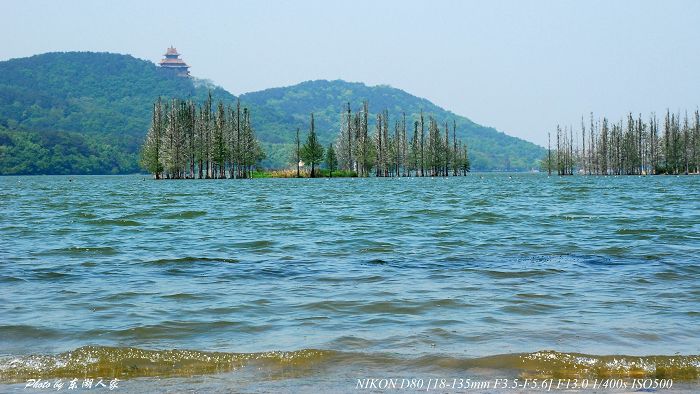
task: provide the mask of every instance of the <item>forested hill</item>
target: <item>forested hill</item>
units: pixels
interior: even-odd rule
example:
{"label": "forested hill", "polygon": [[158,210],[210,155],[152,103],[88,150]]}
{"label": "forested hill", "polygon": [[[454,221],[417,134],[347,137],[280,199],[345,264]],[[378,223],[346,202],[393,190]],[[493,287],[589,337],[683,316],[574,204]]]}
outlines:
{"label": "forested hill", "polygon": [[[138,172],[138,150],[150,123],[151,104],[158,97],[192,98],[202,102],[211,88],[215,99],[231,103],[237,98],[223,89],[201,80],[170,77],[151,62],[120,54],[80,52],[46,54],[0,62],[0,174],[30,174],[129,173]],[[270,89],[241,95],[242,104],[251,108],[253,127],[268,152],[268,159],[262,164],[271,167],[284,167],[289,160],[289,148],[297,127],[306,132],[309,114],[314,112],[321,142],[328,143],[334,138],[339,128],[340,112],[348,101],[355,111],[364,99],[369,100],[371,111],[389,110],[391,116],[396,117],[405,111],[409,122],[422,109],[427,117],[432,115],[440,122],[456,120],[458,133],[469,145],[473,170],[526,170],[536,165],[544,150],[536,145],[479,125],[436,106],[429,101],[388,86],[369,86],[341,81],[311,81],[288,87]]]}

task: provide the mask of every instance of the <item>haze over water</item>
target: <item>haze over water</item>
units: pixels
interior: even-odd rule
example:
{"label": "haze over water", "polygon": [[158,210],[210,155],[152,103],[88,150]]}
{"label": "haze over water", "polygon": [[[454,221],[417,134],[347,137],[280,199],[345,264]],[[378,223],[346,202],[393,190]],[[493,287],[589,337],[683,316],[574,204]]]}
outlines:
{"label": "haze over water", "polygon": [[[520,376],[531,373],[557,377],[564,369],[587,376],[625,376],[623,368],[600,356],[598,369],[579,361],[576,355],[675,356],[671,358],[627,358],[627,371],[646,371],[652,377],[660,362],[695,389],[700,371],[700,307],[700,177],[548,177],[544,175],[473,174],[467,177],[374,179],[259,179],[251,181],[153,181],[144,176],[0,177],[0,383],[23,382],[30,377],[83,376],[86,370],[127,379],[122,386],[157,392],[163,384],[209,391],[260,391],[321,386],[352,392],[357,378],[385,373],[443,376]],[[166,353],[167,349],[185,349],[204,353]],[[148,377],[171,375],[163,381]]]}

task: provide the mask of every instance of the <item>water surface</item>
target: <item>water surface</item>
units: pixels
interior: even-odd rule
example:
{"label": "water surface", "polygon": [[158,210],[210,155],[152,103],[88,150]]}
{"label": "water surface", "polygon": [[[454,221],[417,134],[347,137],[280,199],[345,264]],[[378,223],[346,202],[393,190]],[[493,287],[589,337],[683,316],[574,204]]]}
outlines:
{"label": "water surface", "polygon": [[700,269],[700,177],[549,177],[542,175],[473,174],[467,177],[374,179],[294,179],[153,181],[143,176],[0,177],[0,380],[6,384],[37,377],[106,376],[127,379],[121,386],[141,391],[186,388],[203,391],[305,391],[316,389],[353,392],[357,379],[372,375],[452,377],[543,377],[666,376],[696,389],[700,371]]}

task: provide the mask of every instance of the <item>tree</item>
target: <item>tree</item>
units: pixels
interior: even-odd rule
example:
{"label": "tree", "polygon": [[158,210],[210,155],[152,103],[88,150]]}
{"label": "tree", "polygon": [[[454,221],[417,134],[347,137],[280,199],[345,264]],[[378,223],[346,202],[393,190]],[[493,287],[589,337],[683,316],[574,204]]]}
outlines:
{"label": "tree", "polygon": [[421,177],[425,176],[424,173],[424,145],[425,141],[424,124],[424,119],[422,110],[421,109],[420,116],[420,175]]}
{"label": "tree", "polygon": [[452,159],[453,169],[453,175],[457,177],[459,170],[459,161],[460,163],[458,147],[456,137],[456,122],[457,121],[453,120],[453,146],[451,156],[452,154],[453,161]]}
{"label": "tree", "polygon": [[218,171],[213,171],[213,176],[221,179],[225,178],[225,162],[228,155],[226,147],[226,128],[225,111],[223,103],[219,101],[214,119],[214,127],[212,159],[213,163],[217,168]]}
{"label": "tree", "polygon": [[369,176],[374,160],[376,147],[372,140],[368,134],[368,130],[367,117],[363,116],[360,120],[361,138],[358,142],[360,146],[360,154],[358,157],[359,168],[362,175],[366,177]]}
{"label": "tree", "polygon": [[383,113],[377,113],[376,118],[376,131],[375,135],[376,143],[376,161],[375,159],[376,172],[375,176],[378,177],[383,175],[383,159],[384,147],[382,141],[383,134],[382,129],[383,123],[382,119]]}
{"label": "tree", "polygon": [[326,159],[325,157],[326,165],[329,170],[329,175],[332,179],[332,174],[335,169],[337,168],[338,164],[338,162],[336,154],[332,143],[330,143],[326,153]]}
{"label": "tree", "polygon": [[295,152],[296,152],[296,156],[297,178],[300,178],[300,166],[301,156],[300,145],[299,128],[297,128],[296,132],[295,143],[296,147]]}
{"label": "tree", "polygon": [[193,101],[189,101],[183,104],[183,112],[187,145],[187,159],[190,165],[188,178],[194,179],[195,175],[195,164],[196,142],[195,126],[196,118],[196,107]]}
{"label": "tree", "polygon": [[374,160],[375,145],[369,135],[368,128],[368,118],[369,112],[368,103],[365,99],[363,102],[361,113],[356,115],[354,123],[356,134],[356,141],[355,145],[357,151],[355,155],[358,169],[358,176],[369,176]]}
{"label": "tree", "polygon": [[204,116],[204,112],[200,105],[199,109],[199,113],[195,115],[196,122],[195,123],[195,156],[198,163],[198,179],[204,179],[204,163],[206,159],[205,142],[206,137],[205,134]]}
{"label": "tree", "polygon": [[402,145],[401,143],[402,148],[401,161],[403,168],[403,176],[408,176],[407,152],[408,146],[407,148],[406,123],[406,116],[405,111],[402,115]]}
{"label": "tree", "polygon": [[353,147],[354,143],[353,138],[354,134],[352,113],[349,101],[340,115],[340,132],[337,139],[336,150],[340,168],[350,171],[353,169]]}
{"label": "tree", "polygon": [[551,154],[551,135],[552,134],[548,133],[548,154],[547,165],[548,175],[551,176],[551,169],[552,165]]}
{"label": "tree", "polygon": [[236,105],[236,149],[235,147],[236,153],[236,157],[237,177],[240,178],[241,176],[241,155],[242,157],[241,146],[242,142],[241,135],[241,112],[240,101],[238,98]]}
{"label": "tree", "polygon": [[232,179],[236,178],[237,148],[238,143],[236,131],[236,114],[231,106],[227,106],[226,129],[226,136],[228,148],[228,163],[229,177]]}
{"label": "tree", "polygon": [[450,158],[450,154],[449,131],[449,127],[448,122],[445,122],[445,138],[443,147],[444,163],[444,171],[443,176],[449,176]]}
{"label": "tree", "polygon": [[265,158],[266,155],[255,135],[255,133],[251,125],[250,116],[250,111],[245,107],[243,112],[242,135],[243,158],[242,160],[243,170],[243,177],[245,178],[252,177],[252,173],[253,167],[256,163]]}
{"label": "tree", "polygon": [[471,171],[471,167],[469,158],[467,144],[465,142],[463,149],[464,149],[463,168],[465,177],[467,173]]}
{"label": "tree", "polygon": [[[418,176],[420,153],[418,136],[418,132],[419,122],[415,120],[414,125],[414,131],[411,144],[411,168],[414,172],[416,177]],[[409,173],[410,176],[410,170]]]}
{"label": "tree", "polygon": [[212,129],[211,125],[212,113],[212,101],[211,90],[204,105],[202,117],[203,147],[204,167],[204,171],[206,179],[212,178],[212,170],[211,172],[212,164],[211,160],[212,154]]}
{"label": "tree", "polygon": [[178,179],[182,178],[182,174],[186,157],[184,156],[185,138],[179,115],[179,102],[173,99],[166,109],[166,118],[163,138],[164,142],[162,145],[164,154],[160,155],[161,162],[166,172],[166,178]]}
{"label": "tree", "polygon": [[315,166],[323,161],[324,153],[324,148],[319,142],[315,131],[314,120],[314,116],[312,112],[310,123],[310,128],[306,143],[304,145],[301,150],[301,158],[306,162],[311,164],[311,172],[310,174],[311,178],[315,177]]}
{"label": "tree", "polygon": [[693,128],[692,149],[692,155],[694,162],[694,173],[700,173],[700,111],[696,109],[694,113],[694,124]]}
{"label": "tree", "polygon": [[145,169],[154,174],[155,179],[160,179],[161,174],[163,171],[163,167],[160,161],[161,149],[161,143],[163,132],[163,125],[161,100],[159,99],[153,106],[152,125],[148,132],[141,154],[141,164]]}

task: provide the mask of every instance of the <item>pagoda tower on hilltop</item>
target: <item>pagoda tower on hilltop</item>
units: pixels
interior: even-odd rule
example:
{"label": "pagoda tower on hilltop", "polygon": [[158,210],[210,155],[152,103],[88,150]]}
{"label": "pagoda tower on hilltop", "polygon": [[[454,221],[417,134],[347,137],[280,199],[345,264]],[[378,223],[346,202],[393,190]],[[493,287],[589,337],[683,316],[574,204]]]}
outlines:
{"label": "pagoda tower on hilltop", "polygon": [[179,58],[180,55],[175,48],[173,46],[169,47],[164,55],[165,56],[159,63],[162,69],[164,69],[178,76],[183,77],[189,77],[189,67],[183,60]]}

